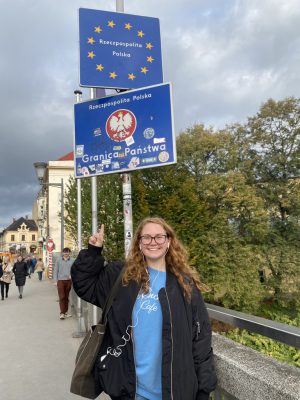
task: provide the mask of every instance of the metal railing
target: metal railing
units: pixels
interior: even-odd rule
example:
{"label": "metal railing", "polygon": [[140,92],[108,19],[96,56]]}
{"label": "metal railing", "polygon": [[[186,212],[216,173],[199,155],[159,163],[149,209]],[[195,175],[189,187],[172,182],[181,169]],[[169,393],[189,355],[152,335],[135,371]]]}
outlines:
{"label": "metal railing", "polygon": [[275,321],[228,309],[216,305],[206,304],[206,305],[210,318],[232,325],[232,326],[247,330],[270,338],[276,340],[293,347],[300,348],[300,328]]}
{"label": "metal railing", "polygon": [[[206,304],[206,305],[210,318],[226,323],[232,326],[250,331],[281,342],[293,347],[300,348],[300,328],[275,321],[228,309],[216,305]],[[218,387],[211,396],[211,399],[216,400],[236,400],[236,398],[225,392],[223,388]]]}

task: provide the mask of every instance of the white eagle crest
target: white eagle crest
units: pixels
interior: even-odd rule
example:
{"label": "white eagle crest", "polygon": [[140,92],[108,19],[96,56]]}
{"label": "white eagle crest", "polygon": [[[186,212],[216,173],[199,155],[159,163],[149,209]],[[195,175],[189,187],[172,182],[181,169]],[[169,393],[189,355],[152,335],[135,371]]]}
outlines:
{"label": "white eagle crest", "polygon": [[123,112],[119,112],[118,116],[114,116],[110,119],[109,123],[110,129],[114,132],[113,134],[113,138],[117,140],[123,139],[124,137],[128,136],[128,129],[132,126],[133,122],[133,119],[129,112],[126,112],[123,116]]}

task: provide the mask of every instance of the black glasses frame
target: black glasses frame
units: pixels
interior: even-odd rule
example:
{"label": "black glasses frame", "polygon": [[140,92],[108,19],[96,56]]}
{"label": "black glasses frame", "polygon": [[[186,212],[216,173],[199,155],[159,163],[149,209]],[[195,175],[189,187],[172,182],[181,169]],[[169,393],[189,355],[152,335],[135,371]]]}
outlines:
{"label": "black glasses frame", "polygon": [[[146,235],[140,236],[140,242],[145,245],[148,245],[152,243],[152,241],[153,239],[156,244],[164,244],[166,241],[168,237],[168,235],[166,234],[161,234],[153,236],[149,235]],[[163,242],[159,242],[157,241],[157,237],[164,237],[164,241]],[[150,237],[150,242],[149,240]],[[146,239],[146,243],[145,241]]]}

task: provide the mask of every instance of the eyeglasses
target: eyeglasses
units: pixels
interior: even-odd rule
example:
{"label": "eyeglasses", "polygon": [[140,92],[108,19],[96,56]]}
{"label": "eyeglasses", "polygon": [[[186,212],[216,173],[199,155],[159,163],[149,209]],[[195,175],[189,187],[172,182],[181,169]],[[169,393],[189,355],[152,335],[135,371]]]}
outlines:
{"label": "eyeglasses", "polygon": [[156,244],[163,244],[165,243],[168,236],[167,234],[160,234],[158,235],[153,236],[149,235],[144,235],[140,237],[140,240],[142,244],[147,245],[151,244],[153,238]]}

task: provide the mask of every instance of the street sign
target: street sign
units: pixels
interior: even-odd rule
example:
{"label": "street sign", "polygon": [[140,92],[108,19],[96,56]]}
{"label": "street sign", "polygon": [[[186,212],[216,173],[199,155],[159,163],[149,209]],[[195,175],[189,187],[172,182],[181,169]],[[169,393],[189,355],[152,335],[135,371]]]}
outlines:
{"label": "street sign", "polygon": [[49,238],[48,237],[46,244],[46,248],[48,252],[52,252],[53,251],[55,247],[53,239]]}
{"label": "street sign", "polygon": [[157,84],[163,82],[159,19],[122,13],[80,8],[79,13],[79,21],[80,79],[80,86],[93,87],[133,89]]}
{"label": "street sign", "polygon": [[74,109],[75,119],[75,177],[81,177],[129,171],[138,169],[161,166],[176,163],[176,148],[171,97],[171,85],[167,83],[143,88],[108,97],[75,104]]}

